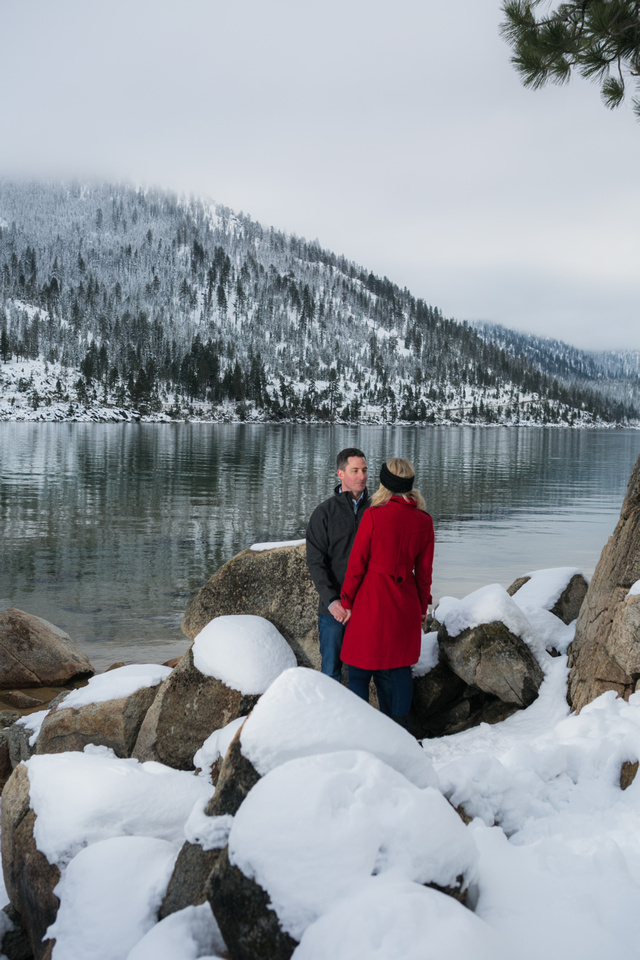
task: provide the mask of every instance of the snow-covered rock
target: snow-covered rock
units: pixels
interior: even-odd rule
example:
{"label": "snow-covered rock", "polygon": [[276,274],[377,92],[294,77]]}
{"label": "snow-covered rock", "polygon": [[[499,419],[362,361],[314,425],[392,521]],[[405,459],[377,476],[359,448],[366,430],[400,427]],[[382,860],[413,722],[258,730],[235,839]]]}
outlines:
{"label": "snow-covered rock", "polygon": [[227,954],[227,949],[208,902],[195,906],[190,906],[163,919],[149,930],[130,952],[125,960],[196,960],[203,958],[214,960],[222,953]]}
{"label": "snow-covered rock", "polygon": [[285,670],[296,665],[296,659],[290,647],[275,626],[263,617],[248,615],[218,616],[206,625],[195,638],[192,649],[194,665],[203,675],[218,679],[228,687],[245,695],[264,693],[272,682]]}
{"label": "snow-covered rock", "polygon": [[229,836],[229,862],[264,888],[284,930],[299,941],[307,926],[369,876],[390,872],[410,880],[452,888],[465,887],[476,878],[477,853],[471,835],[448,802],[433,788],[420,789],[391,767],[364,751],[339,751],[289,761],[268,772],[254,787],[236,814]]}
{"label": "snow-covered rock", "polygon": [[442,599],[437,609],[437,616],[440,623],[439,638],[440,648],[452,670],[467,684],[519,707],[528,706],[536,697],[543,678],[543,672],[539,663],[548,659],[543,642],[522,610],[500,585],[494,584],[479,589],[462,600],[447,597]]}
{"label": "snow-covered rock", "polygon": [[366,750],[391,766],[419,787],[435,786],[437,781],[431,766],[414,738],[401,727],[324,674],[303,668],[283,672],[261,699],[242,728],[240,739],[242,753],[261,775],[292,759],[340,750]]}
{"label": "snow-covered rock", "polygon": [[280,671],[295,661],[290,649],[271,623],[262,618],[228,616],[209,624],[182,658],[161,687],[140,728],[133,755],[140,760],[157,760],[179,769],[193,769],[194,755],[214,731],[221,729],[234,720],[249,713],[260,694]]}
{"label": "snow-covered rock", "polygon": [[320,667],[317,628],[318,595],[308,572],[305,543],[300,541],[296,544],[259,544],[236,555],[216,571],[191,602],[185,614],[182,625],[183,632],[193,640],[214,618],[232,615],[253,615],[265,618],[273,624],[291,647],[300,665]]}
{"label": "snow-covered rock", "polygon": [[307,928],[291,960],[353,960],[356,956],[373,960],[504,960],[509,957],[489,923],[479,918],[451,897],[400,877],[384,874],[366,880],[340,899]]}
{"label": "snow-covered rock", "polygon": [[530,572],[517,580],[506,590],[525,611],[536,608],[540,608],[550,612],[568,625],[577,619],[588,588],[587,580],[579,569],[571,567],[549,568]]}
{"label": "snow-covered rock", "polygon": [[142,722],[156,695],[158,686],[170,673],[170,669],[163,666],[141,664],[121,667],[92,678],[87,686],[71,692],[45,716],[38,735],[36,750],[38,754],[83,750],[87,744],[105,746],[111,749],[120,757],[131,756]]}

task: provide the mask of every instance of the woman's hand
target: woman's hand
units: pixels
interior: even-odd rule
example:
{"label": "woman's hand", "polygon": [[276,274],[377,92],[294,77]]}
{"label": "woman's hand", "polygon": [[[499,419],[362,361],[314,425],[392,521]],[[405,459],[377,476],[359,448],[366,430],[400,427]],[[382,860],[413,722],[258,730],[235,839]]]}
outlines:
{"label": "woman's hand", "polygon": [[339,622],[345,626],[348,621],[352,612],[344,608],[339,600],[335,600],[328,608],[331,615]]}

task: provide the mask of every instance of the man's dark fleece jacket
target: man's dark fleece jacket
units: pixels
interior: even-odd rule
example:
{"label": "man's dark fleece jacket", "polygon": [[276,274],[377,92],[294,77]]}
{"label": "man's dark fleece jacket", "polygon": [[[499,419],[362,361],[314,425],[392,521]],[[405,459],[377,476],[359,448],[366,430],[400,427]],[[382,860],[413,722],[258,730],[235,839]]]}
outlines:
{"label": "man's dark fleece jacket", "polygon": [[350,492],[340,492],[340,484],[335,488],[334,495],[323,502],[314,511],[309,522],[306,534],[307,562],[310,574],[319,594],[319,615],[329,615],[328,607],[334,601],[340,599],[341,588],[346,572],[349,556],[360,521],[370,502],[366,488],[355,514],[353,507],[353,501]]}

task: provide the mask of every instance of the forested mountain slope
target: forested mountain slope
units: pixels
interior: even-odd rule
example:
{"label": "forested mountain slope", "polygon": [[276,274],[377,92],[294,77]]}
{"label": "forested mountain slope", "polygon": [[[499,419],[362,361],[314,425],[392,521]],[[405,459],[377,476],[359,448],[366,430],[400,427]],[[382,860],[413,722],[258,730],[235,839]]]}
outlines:
{"label": "forested mountain slope", "polygon": [[547,368],[507,344],[499,345],[467,324],[445,318],[439,309],[318,245],[263,227],[247,216],[195,198],[179,198],[167,192],[114,185],[19,183],[0,181],[0,419],[168,417],[282,418],[384,422],[625,422],[638,416],[634,403],[601,391],[598,378],[570,378],[565,371]]}
{"label": "forested mountain slope", "polygon": [[640,350],[584,351],[558,340],[519,332],[500,325],[477,321],[471,325],[486,341],[492,343],[511,355],[526,359],[540,371],[555,377],[565,383],[577,382],[592,385],[601,391],[636,406],[640,405]]}

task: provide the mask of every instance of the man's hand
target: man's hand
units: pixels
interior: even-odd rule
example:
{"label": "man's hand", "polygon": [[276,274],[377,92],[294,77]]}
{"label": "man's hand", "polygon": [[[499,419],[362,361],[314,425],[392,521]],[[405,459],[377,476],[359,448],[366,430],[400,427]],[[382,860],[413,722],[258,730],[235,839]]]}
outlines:
{"label": "man's hand", "polygon": [[339,600],[335,600],[328,608],[331,615],[339,622],[346,625],[351,615],[351,611],[344,608]]}

